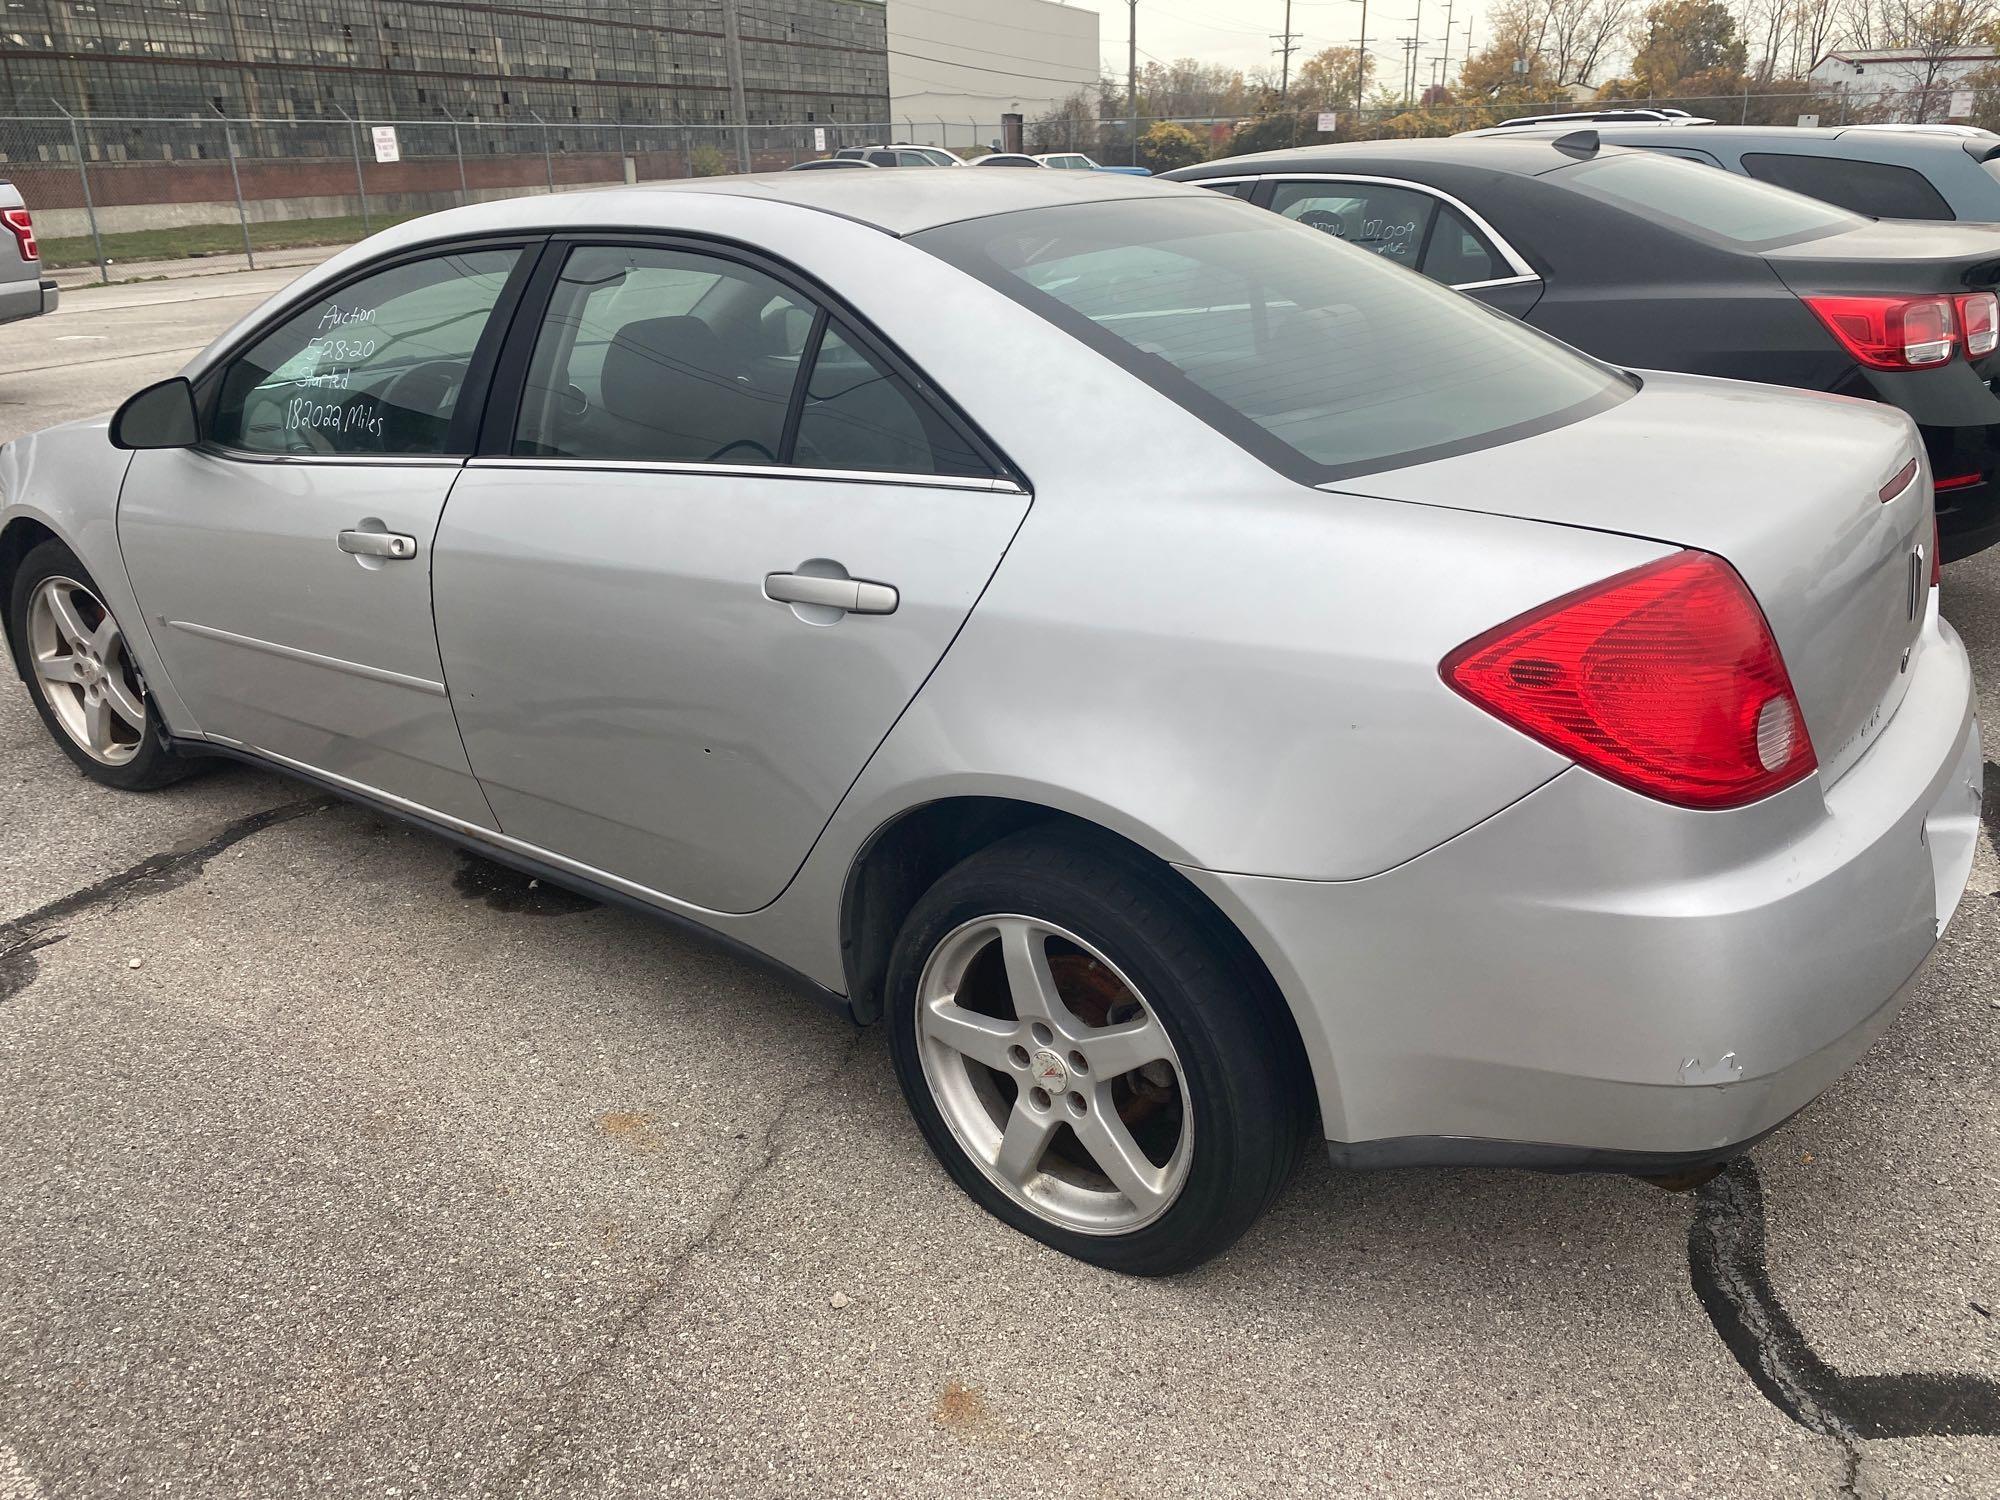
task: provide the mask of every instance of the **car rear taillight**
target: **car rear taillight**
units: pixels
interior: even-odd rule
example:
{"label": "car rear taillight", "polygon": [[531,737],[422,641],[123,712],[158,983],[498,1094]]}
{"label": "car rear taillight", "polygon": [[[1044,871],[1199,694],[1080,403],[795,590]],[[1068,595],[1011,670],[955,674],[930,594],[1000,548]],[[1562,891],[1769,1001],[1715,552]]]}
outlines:
{"label": "car rear taillight", "polygon": [[1977,472],[1958,475],[1936,477],[1933,482],[1933,490],[1944,492],[1967,488],[1977,485],[1982,481],[1982,475]]}
{"label": "car rear taillight", "polygon": [[1989,291],[1963,295],[1957,299],[1958,316],[1967,359],[1983,358],[2000,345],[2000,297]]}
{"label": "car rear taillight", "polygon": [[1958,342],[1952,299],[1945,297],[1908,298],[1885,296],[1809,296],[1802,299],[1853,356],[1869,368],[1895,370],[1930,367],[1949,361]]}
{"label": "car rear taillight", "polygon": [[1454,650],[1440,666],[1445,682],[1473,703],[1602,776],[1660,800],[1702,810],[1747,804],[1799,781],[1817,768],[1815,753],[1777,644],[1755,599],[1732,567],[1711,554],[1688,550],[1618,575],[1528,612]]}
{"label": "car rear taillight", "polygon": [[0,219],[15,238],[23,261],[38,260],[38,245],[30,211],[25,208],[9,208],[0,211]]}

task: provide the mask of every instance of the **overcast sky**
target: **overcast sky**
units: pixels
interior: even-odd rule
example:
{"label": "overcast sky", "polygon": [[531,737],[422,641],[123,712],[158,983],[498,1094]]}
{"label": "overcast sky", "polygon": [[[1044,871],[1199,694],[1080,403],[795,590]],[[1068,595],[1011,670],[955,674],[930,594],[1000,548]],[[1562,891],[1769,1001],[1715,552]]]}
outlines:
{"label": "overcast sky", "polygon": [[[1139,0],[1137,11],[1140,64],[1192,57],[1246,71],[1276,61],[1277,36],[1284,30],[1285,0]],[[1292,0],[1292,28],[1299,36],[1294,60],[1330,46],[1354,46],[1361,19],[1360,0]],[[1396,38],[1411,35],[1420,0],[1369,0],[1367,15],[1370,51],[1378,78],[1400,76],[1402,52]],[[1067,0],[1070,4],[1099,11],[1102,60],[1107,75],[1122,78],[1126,70],[1128,9],[1123,0]],[[1424,77],[1428,79],[1430,57],[1442,54],[1447,0],[1421,0]],[[1478,0],[1451,0],[1452,62],[1463,56],[1466,20],[1480,11]],[[1482,46],[1480,21],[1474,20],[1473,46]]]}

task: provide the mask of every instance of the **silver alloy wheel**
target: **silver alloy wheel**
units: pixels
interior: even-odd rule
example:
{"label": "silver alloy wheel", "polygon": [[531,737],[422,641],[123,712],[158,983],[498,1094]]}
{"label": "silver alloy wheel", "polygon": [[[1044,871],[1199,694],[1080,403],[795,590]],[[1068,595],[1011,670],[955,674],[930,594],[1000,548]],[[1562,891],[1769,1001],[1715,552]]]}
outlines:
{"label": "silver alloy wheel", "polygon": [[114,767],[129,763],[144,743],[147,725],[144,691],[113,615],[91,589],[67,577],[51,577],[38,584],[30,599],[26,617],[28,654],[42,693],[55,717],[75,744],[100,763]]}
{"label": "silver alloy wheel", "polygon": [[1193,1121],[1182,1067],[1167,1031],[1137,989],[1108,959],[1080,937],[1048,921],[1019,915],[994,915],[963,924],[945,937],[931,955],[918,982],[919,1056],[930,1094],[963,1150],[1007,1196],[1052,1225],[1087,1234],[1124,1234],[1155,1220],[1173,1204],[1185,1182],[1191,1154]]}

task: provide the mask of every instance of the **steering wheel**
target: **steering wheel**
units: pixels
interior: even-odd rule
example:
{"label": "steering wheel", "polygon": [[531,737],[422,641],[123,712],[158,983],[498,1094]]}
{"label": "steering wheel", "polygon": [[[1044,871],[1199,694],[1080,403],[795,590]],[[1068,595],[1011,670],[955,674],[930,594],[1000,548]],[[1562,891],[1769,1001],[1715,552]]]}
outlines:
{"label": "steering wheel", "polygon": [[385,452],[401,451],[391,445],[391,424],[401,425],[413,417],[447,418],[463,385],[464,369],[458,363],[448,360],[434,360],[414,366],[393,378],[383,390],[378,401],[384,428],[374,437],[378,450]]}
{"label": "steering wheel", "polygon": [[727,444],[707,456],[706,462],[714,462],[736,449],[746,447],[753,450],[767,462],[773,464],[777,462],[775,455],[761,443],[748,439],[739,439]]}

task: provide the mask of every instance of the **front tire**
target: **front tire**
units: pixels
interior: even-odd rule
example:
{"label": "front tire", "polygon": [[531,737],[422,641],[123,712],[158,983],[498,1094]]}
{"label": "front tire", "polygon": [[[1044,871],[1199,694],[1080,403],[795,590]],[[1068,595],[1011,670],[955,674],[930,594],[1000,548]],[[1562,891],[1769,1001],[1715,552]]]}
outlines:
{"label": "front tire", "polygon": [[1305,1073],[1282,1002],[1192,890],[1170,871],[1113,840],[1084,831],[1029,829],[974,855],[944,875],[911,909],[892,953],[888,989],[892,1055],[905,1095],[930,1147],[960,1186],[1002,1221],[1071,1256],[1126,1274],[1161,1275],[1192,1268],[1226,1249],[1259,1217],[1291,1174],[1307,1121]]}
{"label": "front tire", "polygon": [[51,539],[36,546],[24,557],[7,604],[7,628],[18,669],[53,740],[87,776],[101,784],[127,790],[151,790],[181,780],[195,769],[194,764],[174,754],[165,741],[160,716],[127,645],[124,632],[79,559],[62,543]]}

